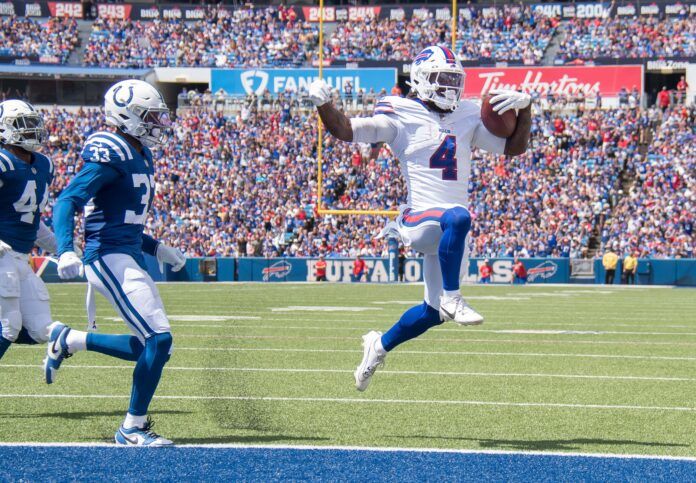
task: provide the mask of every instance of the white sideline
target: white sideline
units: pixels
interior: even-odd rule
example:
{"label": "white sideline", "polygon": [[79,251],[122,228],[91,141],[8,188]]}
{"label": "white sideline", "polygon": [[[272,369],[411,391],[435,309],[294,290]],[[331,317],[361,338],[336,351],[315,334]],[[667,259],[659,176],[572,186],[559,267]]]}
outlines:
{"label": "white sideline", "polygon": [[[695,382],[696,378],[678,377],[644,376],[596,375],[570,374],[538,373],[508,373],[486,372],[442,371],[419,371],[405,370],[401,371],[379,370],[380,374],[393,375],[424,375],[447,376],[496,377],[500,377],[581,379],[641,381],[682,382]],[[355,371],[348,369],[296,368],[260,368],[238,367],[205,367],[165,366],[166,371],[244,372],[293,373],[330,373],[351,374]],[[64,365],[61,369],[80,369],[133,370],[133,365]],[[0,368],[29,368],[34,369],[43,367],[42,365],[22,364],[1,364]]]}
{"label": "white sideline", "polygon": [[[399,350],[397,354],[420,355],[446,355],[499,356],[522,357],[560,357],[612,359],[643,360],[663,360],[686,361],[696,361],[696,357],[676,356],[619,355],[607,354],[549,353],[502,352],[451,351],[433,351]],[[175,351],[224,352],[287,352],[292,353],[296,352],[305,353],[349,353],[353,354],[362,353],[362,350],[335,349],[310,349],[288,348],[238,348],[222,347],[218,348],[208,347],[176,347]],[[42,345],[17,345],[17,348],[46,350]]]}
{"label": "white sideline", "polygon": [[[225,444],[193,444],[175,445],[175,448],[233,449],[269,449],[307,451],[335,451],[358,452],[404,452],[435,453],[477,455],[521,455],[561,457],[568,458],[574,457],[620,459],[659,460],[688,461],[696,461],[696,457],[663,455],[620,454],[610,453],[595,453],[544,451],[526,451],[479,449],[456,449],[412,447],[414,448],[398,447],[337,446],[265,444],[247,444],[227,443]],[[86,448],[101,447],[124,449],[132,449],[132,447],[117,445],[113,443],[53,442],[40,443],[36,442],[0,442],[0,447],[82,447]]]}
{"label": "white sideline", "polygon": [[[433,400],[411,399],[376,399],[316,397],[232,396],[205,396],[183,395],[155,395],[154,398],[160,400],[222,400],[245,401],[286,402],[318,402],[370,404],[406,404],[429,405],[457,405],[480,406],[531,407],[589,409],[612,410],[631,410],[696,412],[696,408],[691,407],[669,406],[612,405],[594,404],[563,403],[524,402],[488,401],[462,400]],[[34,398],[41,399],[119,399],[130,398],[130,395],[76,394],[0,394],[0,399],[30,399]]]}

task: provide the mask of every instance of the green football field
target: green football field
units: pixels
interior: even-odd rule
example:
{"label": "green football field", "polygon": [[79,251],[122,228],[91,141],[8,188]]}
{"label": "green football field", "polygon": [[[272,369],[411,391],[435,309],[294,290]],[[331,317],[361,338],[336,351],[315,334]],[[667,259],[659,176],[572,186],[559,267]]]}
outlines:
{"label": "green football field", "polygon": [[[470,329],[446,323],[393,351],[365,394],[354,390],[353,372],[362,355],[360,336],[371,329],[386,331],[406,308],[421,301],[423,288],[417,285],[171,284],[160,287],[173,327],[175,348],[151,408],[157,431],[180,444],[240,443],[245,444],[319,445],[522,450],[696,456],[696,291],[691,289],[518,286],[465,287],[462,292],[487,319],[484,325]],[[55,385],[44,385],[42,375],[43,346],[12,346],[0,364],[0,442],[109,442],[128,407],[132,364],[92,353],[80,353],[65,362]],[[84,285],[52,285],[54,318],[84,329]],[[125,325],[102,299],[98,299],[99,329],[105,332],[125,332]]]}

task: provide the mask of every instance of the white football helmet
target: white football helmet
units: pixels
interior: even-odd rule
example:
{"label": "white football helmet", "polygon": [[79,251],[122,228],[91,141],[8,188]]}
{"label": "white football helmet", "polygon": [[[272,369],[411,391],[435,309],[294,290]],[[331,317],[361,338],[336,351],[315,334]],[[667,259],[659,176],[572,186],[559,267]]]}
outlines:
{"label": "white football helmet", "polygon": [[414,59],[411,65],[409,84],[420,100],[432,103],[442,110],[455,110],[459,103],[464,87],[465,73],[460,62],[452,51],[446,47],[431,46],[422,50]]}
{"label": "white football helmet", "polygon": [[8,100],[0,103],[0,141],[4,144],[17,146],[29,151],[33,152],[40,148],[47,138],[47,132],[44,126],[44,122],[42,117],[36,109],[29,103],[19,100]]}
{"label": "white football helmet", "polygon": [[139,80],[125,80],[112,86],[105,95],[105,104],[106,124],[115,127],[139,140],[143,145],[151,147],[162,142],[165,132],[171,125],[169,111],[160,92],[149,83]]}

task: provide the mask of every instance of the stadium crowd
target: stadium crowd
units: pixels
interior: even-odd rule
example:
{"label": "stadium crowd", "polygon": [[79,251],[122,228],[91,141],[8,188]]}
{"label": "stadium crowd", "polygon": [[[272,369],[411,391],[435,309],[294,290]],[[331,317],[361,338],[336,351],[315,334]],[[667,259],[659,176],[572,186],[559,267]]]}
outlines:
{"label": "stadium crowd", "polygon": [[558,58],[564,61],[571,61],[577,59],[589,59],[605,57],[618,58],[685,57],[692,57],[696,55],[696,18],[693,14],[680,17],[661,18],[650,16],[643,16],[626,18],[620,17],[601,19],[574,19],[564,24],[565,38],[560,44]]}
{"label": "stadium crowd", "polygon": [[101,18],[94,22],[84,57],[84,64],[91,66],[114,67],[194,66],[246,66],[250,67],[299,65],[308,60],[310,52],[316,50],[318,31],[316,27],[297,18],[293,10],[282,7],[240,8],[229,14],[224,10],[213,8],[208,9],[204,20],[189,22],[178,20],[135,21]]}
{"label": "stadium crowd", "polygon": [[[643,111],[629,107],[601,110],[568,104],[564,110],[543,110],[535,115],[531,147],[526,155],[513,159],[476,152],[471,178],[472,254],[479,256],[586,256],[592,235],[601,233],[601,242],[659,257],[693,254],[694,242],[694,112],[678,105],[664,111],[654,109]],[[317,216],[316,143],[316,118],[312,110],[304,110],[297,97],[282,96],[268,104],[250,98],[237,114],[226,116],[209,101],[180,111],[174,129],[157,154],[157,193],[147,230],[155,236],[186,251],[188,255],[248,256],[331,256],[382,255],[386,249],[385,241],[373,239],[387,220],[373,216]],[[396,162],[386,147],[373,149],[341,143],[329,137],[325,140],[322,205],[329,208],[396,209],[404,200],[405,188]],[[59,174],[52,189],[53,200],[80,166],[79,151],[82,140],[95,130],[102,128],[100,111],[92,109],[73,112],[55,108],[45,113],[50,134],[48,153],[53,158]],[[626,195],[621,191],[626,186],[632,186]]]}
{"label": "stadium crowd", "polygon": [[72,19],[51,18],[43,20],[36,20],[29,18],[22,18],[14,16],[0,17],[0,56],[21,58],[32,57],[41,58],[41,62],[54,63],[65,63],[71,53],[78,44],[78,26],[76,20]]}
{"label": "stadium crowd", "polygon": [[521,60],[526,64],[539,64],[547,47],[551,40],[558,24],[558,19],[534,12],[530,6],[521,7],[508,5],[504,7],[491,7],[484,10],[464,9],[465,15],[460,14],[457,33],[457,51],[462,60],[478,60],[485,59],[505,61]]}
{"label": "stadium crowd", "polygon": [[[91,25],[91,32],[81,62],[88,66],[117,67],[189,66],[263,67],[268,66],[298,66],[315,62],[318,42],[318,24],[303,21],[295,9],[282,6],[260,8],[240,7],[232,11],[209,5],[203,19],[194,21],[167,19],[141,21],[98,18]],[[539,64],[556,32],[562,31],[556,60],[566,62],[603,57],[623,58],[692,57],[696,55],[696,23],[694,15],[686,12],[672,17],[649,16],[593,18],[579,18],[561,21],[556,17],[548,17],[529,6],[507,5],[482,8],[465,7],[459,10],[456,49],[461,59],[467,61],[510,61]],[[389,60],[406,60],[429,44],[451,45],[450,20],[436,18],[432,11],[415,9],[413,17],[401,19],[385,18],[341,20],[327,24],[324,54],[330,61]],[[40,20],[11,16],[0,19],[0,56],[23,58],[29,56],[43,57],[46,62],[64,63],[79,43],[78,23],[75,19],[59,18]]]}

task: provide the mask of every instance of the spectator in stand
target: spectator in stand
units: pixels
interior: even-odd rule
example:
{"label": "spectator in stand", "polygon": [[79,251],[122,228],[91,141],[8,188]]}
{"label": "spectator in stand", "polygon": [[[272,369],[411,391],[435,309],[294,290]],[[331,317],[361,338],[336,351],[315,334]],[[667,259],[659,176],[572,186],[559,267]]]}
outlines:
{"label": "spectator in stand", "polygon": [[491,281],[493,270],[488,259],[485,259],[483,264],[480,266],[479,271],[480,279],[480,283],[487,284],[491,283]]}
{"label": "spectator in stand", "polygon": [[322,254],[316,264],[316,281],[319,282],[323,281],[327,281],[326,272],[327,274],[327,263],[324,256]]}
{"label": "spectator in stand", "polygon": [[618,255],[614,251],[613,247],[609,247],[606,252],[603,256],[602,261],[603,266],[605,270],[605,283],[610,285],[614,283],[615,274],[618,261]]}
{"label": "spectator in stand", "polygon": [[365,281],[366,270],[366,266],[365,262],[360,255],[357,255],[353,265],[352,273],[354,282],[361,282]]}
{"label": "spectator in stand", "polygon": [[622,267],[622,283],[631,285],[635,283],[635,277],[637,270],[637,266],[638,262],[636,257],[629,251],[623,260]]}
{"label": "spectator in stand", "polygon": [[677,103],[683,104],[686,100],[686,93],[688,89],[688,85],[685,79],[685,75],[682,75],[676,87],[677,97]]}
{"label": "spectator in stand", "polygon": [[511,283],[518,284],[527,284],[527,271],[525,266],[523,262],[519,259],[515,257],[513,267],[513,273],[514,277]]}
{"label": "spectator in stand", "polygon": [[671,103],[671,97],[670,93],[664,85],[657,95],[657,101],[658,105],[663,112],[667,110]]}

